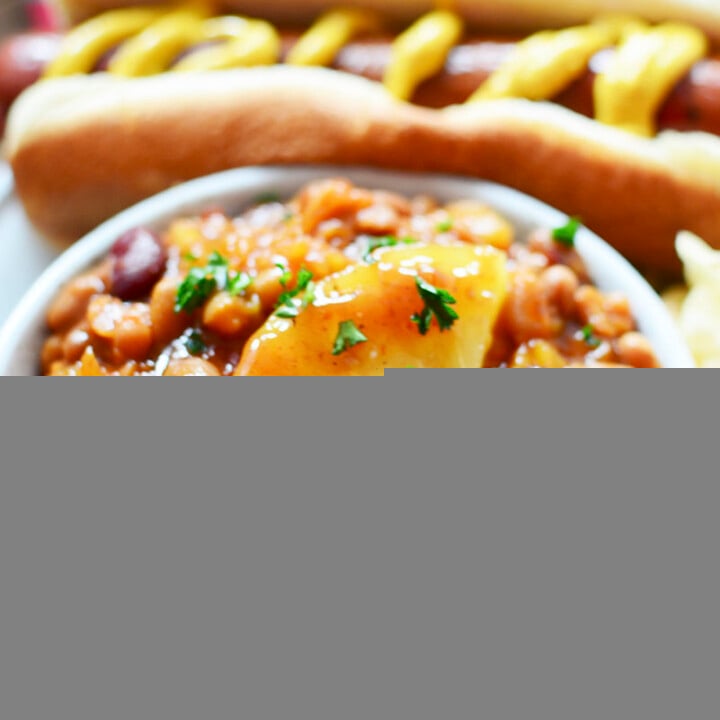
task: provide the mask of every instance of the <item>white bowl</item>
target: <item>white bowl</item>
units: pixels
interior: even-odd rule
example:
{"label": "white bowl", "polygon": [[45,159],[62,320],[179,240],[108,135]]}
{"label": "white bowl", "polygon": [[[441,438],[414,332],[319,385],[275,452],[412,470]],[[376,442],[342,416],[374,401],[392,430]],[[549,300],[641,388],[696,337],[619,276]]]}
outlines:
{"label": "white bowl", "polygon": [[[0,333],[0,375],[34,375],[38,373],[40,352],[46,335],[45,314],[50,303],[62,285],[103,257],[117,238],[126,231],[140,225],[160,231],[177,216],[199,213],[211,206],[221,206],[229,213],[239,213],[260,195],[272,192],[288,198],[307,182],[324,177],[342,176],[361,186],[394,191],[407,195],[428,194],[445,201],[464,198],[480,199],[496,209],[523,233],[535,227],[557,227],[567,222],[567,216],[538,201],[511,189],[490,183],[452,176],[402,173],[362,168],[316,166],[242,168],[205,177],[178,186],[144,201],[109,220],[75,244],[49,266],[24,297],[11,315]],[[666,307],[658,296],[630,264],[600,238],[583,228],[577,233],[576,246],[597,286],[604,291],[619,290],[628,297],[641,332],[650,340],[663,367],[694,367],[691,355]]]}

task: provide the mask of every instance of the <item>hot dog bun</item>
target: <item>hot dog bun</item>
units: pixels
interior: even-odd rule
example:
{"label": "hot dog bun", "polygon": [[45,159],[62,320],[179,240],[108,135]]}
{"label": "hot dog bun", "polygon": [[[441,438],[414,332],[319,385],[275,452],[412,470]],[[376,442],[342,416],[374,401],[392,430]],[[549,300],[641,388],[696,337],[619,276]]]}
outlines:
{"label": "hot dog bun", "polygon": [[[715,39],[720,41],[720,4],[715,0],[574,0],[570,2],[549,2],[545,0],[344,0],[343,5],[375,9],[400,21],[408,21],[436,7],[451,9],[460,14],[469,22],[494,31],[527,31],[540,28],[559,27],[586,22],[600,13],[611,12],[629,13],[652,21],[679,20],[691,23],[702,29]],[[329,0],[216,0],[217,8],[255,15],[280,22],[306,22],[337,3]],[[56,0],[70,19],[75,21],[87,18],[109,8],[146,4],[157,4],[157,0]]]}
{"label": "hot dog bun", "polygon": [[114,213],[158,191],[191,178],[237,166],[285,163],[357,164],[408,170],[445,172],[477,176],[512,186],[579,217],[639,267],[671,272],[680,270],[673,243],[679,229],[692,230],[720,248],[720,140],[707,134],[667,133],[648,140],[602,125],[554,105],[505,99],[432,111],[395,100],[377,83],[323,69],[278,66],[184,76],[169,75],[127,80],[105,75],[57,79],[38,84],[22,95],[10,114],[5,148],[15,174],[17,190],[31,220],[48,236],[71,242]]}

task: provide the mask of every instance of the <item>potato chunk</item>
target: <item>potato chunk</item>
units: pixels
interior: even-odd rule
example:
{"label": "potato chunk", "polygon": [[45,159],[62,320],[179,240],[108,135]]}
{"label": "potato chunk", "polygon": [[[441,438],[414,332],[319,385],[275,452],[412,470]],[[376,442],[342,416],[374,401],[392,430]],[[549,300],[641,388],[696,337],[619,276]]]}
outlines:
{"label": "potato chunk", "polygon": [[[382,375],[387,368],[480,367],[491,342],[493,329],[507,291],[506,254],[490,246],[450,245],[417,245],[387,248],[375,253],[375,263],[354,265],[317,283],[314,300],[293,319],[271,316],[246,345],[235,375]],[[432,318],[428,332],[423,335],[412,317],[423,311],[425,304],[416,284],[417,275],[438,289],[447,290],[456,301],[451,307],[460,316],[449,329],[441,330],[436,317]],[[350,322],[368,339],[333,355],[340,324]]]}

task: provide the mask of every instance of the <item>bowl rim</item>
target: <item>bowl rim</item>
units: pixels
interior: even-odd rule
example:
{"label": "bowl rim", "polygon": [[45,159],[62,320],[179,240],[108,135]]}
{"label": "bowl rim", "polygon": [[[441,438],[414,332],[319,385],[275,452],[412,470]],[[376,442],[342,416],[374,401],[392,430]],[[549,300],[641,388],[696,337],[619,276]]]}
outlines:
{"label": "bowl rim", "polygon": [[[569,216],[539,200],[507,186],[470,177],[449,174],[408,172],[362,166],[322,165],[277,165],[236,168],[194,179],[165,190],[130,207],[104,222],[65,250],[46,268],[25,293],[0,330],[0,375],[26,375],[31,365],[37,375],[39,363],[38,337],[29,346],[27,341],[38,335],[49,304],[64,284],[102,258],[117,237],[130,228],[143,225],[159,229],[178,216],[201,212],[201,207],[222,206],[229,212],[238,212],[263,193],[275,189],[283,198],[308,182],[326,177],[343,177],[360,186],[372,187],[408,194],[430,194],[443,200],[477,197],[496,209],[516,227],[556,227],[568,222]],[[664,368],[696,367],[689,349],[667,307],[645,279],[618,251],[582,225],[576,236],[576,248],[586,264],[594,283],[605,289],[615,287],[628,297],[641,332],[649,336]],[[515,206],[522,208],[520,218],[513,216]]]}

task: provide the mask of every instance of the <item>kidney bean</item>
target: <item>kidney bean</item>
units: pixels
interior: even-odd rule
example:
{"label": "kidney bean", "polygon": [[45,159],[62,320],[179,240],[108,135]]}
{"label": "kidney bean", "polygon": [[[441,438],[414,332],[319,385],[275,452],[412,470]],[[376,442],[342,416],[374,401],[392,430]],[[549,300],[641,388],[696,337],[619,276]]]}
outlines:
{"label": "kidney bean", "polygon": [[138,299],[147,294],[164,273],[167,260],[167,251],[160,237],[146,228],[137,228],[129,231],[116,240],[110,252],[112,260],[111,287],[114,295],[125,301]]}

